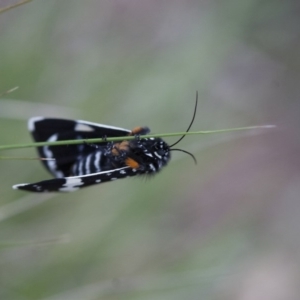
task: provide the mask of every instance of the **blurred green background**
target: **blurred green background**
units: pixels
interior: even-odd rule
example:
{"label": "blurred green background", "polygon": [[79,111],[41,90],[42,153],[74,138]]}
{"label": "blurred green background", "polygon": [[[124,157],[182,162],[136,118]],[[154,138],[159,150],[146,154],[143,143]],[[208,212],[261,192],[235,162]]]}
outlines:
{"label": "blurred green background", "polygon": [[[195,166],[189,156],[176,152],[168,167],[152,179],[131,178],[93,187],[69,194],[33,194],[12,190],[13,184],[51,178],[38,161],[0,160],[0,299],[28,300],[32,299],[59,300],[130,299],[188,299],[299,300],[300,264],[300,182],[299,137],[300,121],[300,1],[263,1],[247,0],[211,1],[207,0],[157,1],[126,0],[102,1],[91,0],[81,1],[36,0],[30,3],[0,14],[0,93],[19,85],[19,90],[0,98],[0,136],[2,145],[29,142],[31,138],[27,131],[27,118],[38,115],[82,119],[131,129],[136,126],[148,126],[156,133],[184,131],[190,123],[197,89],[200,102],[193,130],[206,130],[276,123],[278,129],[186,137],[178,146],[195,154],[199,163]],[[0,152],[4,156],[35,156],[34,148]],[[0,1],[0,9],[17,1]]]}

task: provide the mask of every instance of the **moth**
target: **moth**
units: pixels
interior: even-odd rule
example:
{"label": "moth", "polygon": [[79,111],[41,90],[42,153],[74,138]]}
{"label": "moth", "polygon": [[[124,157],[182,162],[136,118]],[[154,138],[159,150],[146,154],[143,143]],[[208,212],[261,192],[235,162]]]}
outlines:
{"label": "moth", "polygon": [[[56,178],[33,183],[26,183],[14,185],[13,188],[32,192],[72,192],[88,186],[116,180],[119,179],[139,175],[153,175],[160,171],[163,167],[167,165],[171,157],[170,151],[181,151],[191,155],[196,163],[196,159],[192,154],[184,150],[171,148],[183,139],[185,135],[172,145],[168,145],[163,139],[155,137],[147,138],[142,137],[150,132],[149,127],[137,127],[132,130],[80,120],[73,120],[39,117],[33,117],[28,122],[28,129],[36,142],[50,142],[79,139],[87,141],[86,143],[75,145],[43,146],[37,148],[39,156],[43,158],[53,159],[51,160],[41,160],[46,169]],[[125,136],[136,136],[131,140],[124,140],[120,142],[109,142],[104,139],[108,137],[122,137]],[[103,138],[103,142],[97,143],[89,144],[88,139]],[[196,97],[196,104],[192,120],[186,132],[188,132],[194,120],[196,112],[198,97]]]}

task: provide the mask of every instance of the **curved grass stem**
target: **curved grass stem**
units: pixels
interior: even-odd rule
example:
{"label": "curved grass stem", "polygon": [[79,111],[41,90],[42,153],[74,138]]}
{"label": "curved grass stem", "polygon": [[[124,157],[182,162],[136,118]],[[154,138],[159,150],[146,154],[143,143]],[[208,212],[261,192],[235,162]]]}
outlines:
{"label": "curved grass stem", "polygon": [[17,7],[30,2],[34,0],[24,0],[19,2],[18,2],[14,4],[7,6],[1,9],[0,10],[0,14],[9,10]]}
{"label": "curved grass stem", "polygon": [[[119,142],[125,140],[131,140],[137,138],[134,136],[125,136],[123,137],[119,137],[105,138],[105,141],[103,138],[89,139],[67,140],[63,141],[49,142],[44,142],[28,143],[22,144],[4,145],[0,146],[0,150],[15,149],[35,147],[48,146],[52,146],[71,145],[87,143],[115,142]],[[213,134],[231,132],[249,130],[266,129],[275,128],[275,125],[263,125],[261,126],[254,126],[234,128],[215,130],[200,131],[188,132],[166,133],[161,134],[157,134],[141,135],[140,137],[141,139],[145,138],[160,137],[169,137],[186,135],[209,134]]]}

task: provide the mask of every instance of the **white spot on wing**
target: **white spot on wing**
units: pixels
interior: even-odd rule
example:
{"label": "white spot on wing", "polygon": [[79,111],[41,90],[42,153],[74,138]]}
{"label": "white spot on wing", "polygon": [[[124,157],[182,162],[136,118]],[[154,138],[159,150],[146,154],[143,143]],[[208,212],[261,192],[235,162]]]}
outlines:
{"label": "white spot on wing", "polygon": [[94,163],[95,168],[99,173],[100,169],[100,160],[102,152],[100,151],[98,151],[97,153],[96,151]]}
{"label": "white spot on wing", "polygon": [[33,117],[29,119],[28,122],[28,130],[31,132],[35,131],[35,123],[38,121],[44,120],[46,118],[42,117]]}
{"label": "white spot on wing", "polygon": [[71,177],[67,177],[65,178],[66,182],[59,190],[59,191],[68,192],[72,192],[77,190],[80,188],[77,186],[80,186],[84,184],[84,182],[79,178]]}
{"label": "white spot on wing", "polygon": [[29,184],[28,183],[25,183],[21,184],[17,184],[12,186],[12,188],[16,190],[20,188],[19,187],[25,186]]}
{"label": "white spot on wing", "polygon": [[132,131],[123,128],[102,124],[91,122],[81,120],[77,120],[78,124],[76,127],[79,125],[81,125],[90,126],[90,125],[101,128],[105,128],[109,129],[116,130],[124,131],[129,133]]}
{"label": "white spot on wing", "polygon": [[80,160],[78,166],[78,173],[79,175],[83,175],[83,160]]}
{"label": "white spot on wing", "polygon": [[86,173],[86,174],[90,174],[91,173],[90,170],[90,162],[92,154],[89,154],[86,159],[85,165]]}
{"label": "white spot on wing", "polygon": [[[111,169],[110,171],[106,171],[95,173],[93,173],[85,175],[79,176],[65,177],[65,179],[78,179],[83,178],[94,177],[98,175],[109,174],[111,175],[112,174]],[[114,169],[114,172],[120,172],[122,170],[130,169],[130,167],[121,167],[123,168]],[[133,169],[133,170],[137,171],[134,169]]]}
{"label": "white spot on wing", "polygon": [[[57,170],[57,167],[55,159],[53,160],[46,161],[46,163],[49,169],[57,178],[61,178],[65,176],[63,174],[62,172]],[[54,158],[52,151],[49,148],[49,146],[44,146],[43,148],[44,156],[47,158]],[[57,140],[57,134],[53,134],[47,141],[49,142],[53,142]]]}
{"label": "white spot on wing", "polygon": [[41,191],[42,187],[38,185],[33,185],[33,189],[34,187],[37,191]]}
{"label": "white spot on wing", "polygon": [[87,124],[79,123],[77,123],[74,129],[76,131],[82,131],[89,132],[94,131],[94,128],[93,128]]}

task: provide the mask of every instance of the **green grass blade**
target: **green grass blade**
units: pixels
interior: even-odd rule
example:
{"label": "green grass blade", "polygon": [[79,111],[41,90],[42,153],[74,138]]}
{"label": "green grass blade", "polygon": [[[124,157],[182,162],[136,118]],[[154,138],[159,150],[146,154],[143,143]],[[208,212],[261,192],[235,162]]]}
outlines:
{"label": "green grass blade", "polygon": [[[117,137],[102,139],[104,138],[88,139],[84,139],[70,140],[51,142],[45,142],[27,143],[23,144],[5,145],[0,146],[0,150],[15,149],[35,147],[46,146],[52,146],[71,145],[87,143],[91,143],[112,142],[119,142],[125,140],[132,140],[136,138],[135,136],[125,136],[123,137]],[[261,126],[254,126],[234,128],[215,130],[199,131],[191,132],[187,132],[167,133],[159,134],[141,135],[140,138],[164,137],[168,137],[188,135],[211,134],[223,133],[239,131],[247,130],[268,129],[277,127],[274,125],[263,125]]]}

